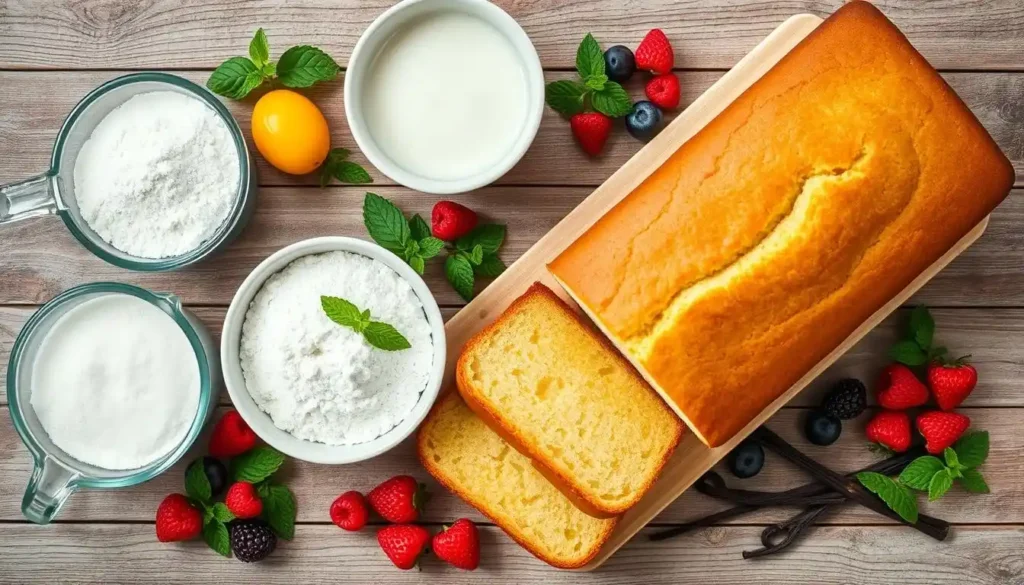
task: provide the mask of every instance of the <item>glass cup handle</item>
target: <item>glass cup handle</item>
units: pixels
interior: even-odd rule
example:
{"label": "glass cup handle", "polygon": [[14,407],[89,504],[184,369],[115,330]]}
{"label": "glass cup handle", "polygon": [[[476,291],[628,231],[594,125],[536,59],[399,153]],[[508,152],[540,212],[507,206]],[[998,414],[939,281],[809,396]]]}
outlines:
{"label": "glass cup handle", "polygon": [[45,456],[42,460],[36,462],[22,501],[22,512],[27,519],[37,524],[48,524],[58,512],[67,499],[76,489],[74,482],[78,477],[78,473],[70,470],[49,456]]}
{"label": "glass cup handle", "polygon": [[56,177],[49,172],[23,181],[0,186],[0,225],[30,218],[54,214],[58,209],[56,182]]}

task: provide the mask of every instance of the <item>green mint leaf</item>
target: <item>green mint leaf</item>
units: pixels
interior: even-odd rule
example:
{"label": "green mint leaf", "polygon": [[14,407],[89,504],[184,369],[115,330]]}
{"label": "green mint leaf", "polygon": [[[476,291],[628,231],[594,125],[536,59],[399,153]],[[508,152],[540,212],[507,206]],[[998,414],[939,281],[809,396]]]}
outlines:
{"label": "green mint leaf", "polygon": [[936,501],[946,493],[953,486],[953,478],[949,471],[945,469],[934,475],[931,480],[928,490],[928,497],[929,501]]}
{"label": "green mint leaf", "polygon": [[927,491],[933,476],[946,468],[941,459],[933,456],[921,456],[913,461],[900,473],[899,478],[900,483],[910,488],[921,491]]}
{"label": "green mint leaf", "polygon": [[481,265],[484,254],[482,246],[480,244],[476,244],[472,249],[468,257],[471,263],[475,266]]}
{"label": "green mint leaf", "polygon": [[425,261],[423,257],[419,255],[416,255],[408,258],[407,262],[414,271],[419,275],[423,275],[425,271]]}
{"label": "green mint leaf", "polygon": [[396,351],[410,348],[411,346],[407,339],[392,326],[386,323],[371,321],[364,330],[363,334],[368,342],[375,347],[387,351]]}
{"label": "green mint leaf", "polygon": [[602,74],[598,75],[594,75],[587,78],[585,82],[586,87],[596,91],[600,91],[604,89],[609,80],[607,75]]}
{"label": "green mint leaf", "polygon": [[500,275],[505,269],[505,264],[494,254],[488,254],[483,256],[483,258],[479,265],[473,267],[475,274],[486,277],[495,277]]}
{"label": "green mint leaf", "polygon": [[981,473],[973,469],[967,469],[962,471],[962,477],[959,481],[964,488],[970,492],[975,493],[990,493],[990,489],[983,477]]}
{"label": "green mint leaf", "polygon": [[399,208],[388,200],[373,193],[367,193],[364,200],[363,211],[364,223],[372,239],[382,246],[393,252],[402,253],[410,237],[410,229],[407,221]]}
{"label": "green mint leaf", "polygon": [[263,76],[253,62],[243,57],[233,57],[221,64],[211,75],[206,84],[207,88],[219,95],[232,99],[242,99],[263,82]]}
{"label": "green mint leaf", "polygon": [[929,347],[928,353],[927,351],[929,360],[942,357],[948,352],[947,348],[943,346],[939,346],[930,348]]}
{"label": "green mint leaf", "polygon": [[499,224],[485,224],[478,226],[468,234],[460,238],[456,242],[456,249],[469,253],[478,245],[481,246],[483,255],[496,253],[504,241],[506,234],[506,226]]}
{"label": "green mint leaf", "polygon": [[596,91],[591,97],[591,102],[595,110],[609,117],[614,118],[621,117],[629,114],[632,109],[632,102],[626,90],[619,84],[615,82],[609,81],[605,85],[600,91]]}
{"label": "green mint leaf", "polygon": [[907,340],[896,343],[889,352],[890,357],[896,361],[909,366],[918,366],[927,362],[928,356],[915,341]]}
{"label": "green mint leaf", "polygon": [[321,296],[321,305],[324,312],[331,320],[340,325],[356,329],[360,324],[361,318],[359,309],[354,304],[347,300],[342,298],[329,296]]}
{"label": "green mint leaf", "polygon": [[227,557],[231,556],[230,544],[228,531],[224,523],[215,519],[204,525],[202,532],[203,539],[210,548],[222,556]]}
{"label": "green mint leaf", "polygon": [[332,148],[329,152],[327,157],[320,169],[320,187],[322,188],[329,184],[335,173],[336,167],[344,161],[349,156],[349,150],[342,148]]}
{"label": "green mint leaf", "polygon": [[264,508],[264,514],[269,525],[273,532],[279,537],[286,540],[291,540],[294,536],[296,513],[296,505],[294,497],[289,488],[283,485],[272,484],[267,486],[261,496]]}
{"label": "green mint leaf", "polygon": [[359,164],[349,161],[341,161],[331,166],[332,176],[342,183],[349,184],[367,184],[373,182],[371,177],[367,171]]}
{"label": "green mint leaf", "polygon": [[468,301],[473,298],[474,278],[474,274],[472,265],[467,257],[463,254],[450,255],[446,260],[445,267],[446,277],[456,291],[464,300]]}
{"label": "green mint leaf", "polygon": [[604,56],[600,46],[592,34],[588,33],[582,41],[577,50],[576,63],[577,70],[581,78],[586,79],[593,76],[606,74]]}
{"label": "green mint leaf", "polygon": [[213,518],[220,522],[227,523],[235,519],[234,515],[223,502],[218,502],[213,505],[212,510]]}
{"label": "green mint leaf", "polygon": [[264,480],[277,471],[284,462],[284,455],[269,446],[258,446],[232,459],[231,464],[231,474],[234,481],[243,481],[255,484]]}
{"label": "green mint leaf", "polygon": [[277,79],[285,86],[291,88],[302,88],[309,87],[318,82],[333,80],[341,70],[338,64],[328,55],[318,48],[306,45],[289,48],[283,53],[277,64]]}
{"label": "green mint leaf", "polygon": [[264,29],[258,28],[249,46],[249,55],[251,60],[259,69],[269,62],[269,45]]}
{"label": "green mint leaf", "polygon": [[948,447],[943,451],[943,456],[947,466],[952,469],[955,469],[962,466],[959,462],[958,456],[954,449]]}
{"label": "green mint leaf", "polygon": [[211,500],[212,490],[209,480],[205,473],[202,458],[199,458],[192,462],[188,467],[186,471],[185,486],[186,494],[190,497],[204,504]]}
{"label": "green mint leaf", "polygon": [[577,82],[568,80],[561,80],[548,83],[545,88],[545,102],[555,111],[567,117],[580,113],[584,110],[584,97],[588,91],[587,87]]}
{"label": "green mint leaf", "polygon": [[918,516],[917,502],[911,492],[905,487],[883,474],[872,472],[861,472],[856,475],[859,482],[867,489],[878,496],[891,509],[908,522],[912,524],[917,522]]}
{"label": "green mint leaf", "polygon": [[436,256],[443,250],[445,245],[444,241],[431,236],[427,236],[419,240],[419,248],[420,254],[425,260]]}
{"label": "green mint leaf", "polygon": [[969,469],[973,469],[983,464],[987,458],[989,451],[989,433],[986,431],[973,431],[965,434],[954,444],[953,448],[956,452],[959,464],[964,468]]}
{"label": "green mint leaf", "polygon": [[922,350],[927,351],[931,346],[933,339],[935,327],[935,323],[927,307],[922,305],[914,308],[911,313],[910,320],[910,338],[914,340]]}
{"label": "green mint leaf", "polygon": [[424,239],[432,236],[429,224],[418,214],[415,214],[409,221],[411,237],[421,242],[421,247],[423,246],[422,241]]}
{"label": "green mint leaf", "polygon": [[194,500],[190,500],[193,504],[201,508],[203,518],[202,521],[203,525],[204,525],[214,520],[215,517],[213,508],[204,504],[197,502]]}
{"label": "green mint leaf", "polygon": [[265,79],[273,78],[276,74],[276,63],[272,62],[268,62],[261,67],[260,71]]}

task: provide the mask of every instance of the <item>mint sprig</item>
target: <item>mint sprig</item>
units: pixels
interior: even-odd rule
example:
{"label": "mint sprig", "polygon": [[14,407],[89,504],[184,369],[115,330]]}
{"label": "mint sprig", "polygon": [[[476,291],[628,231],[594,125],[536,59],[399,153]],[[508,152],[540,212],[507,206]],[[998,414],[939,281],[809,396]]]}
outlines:
{"label": "mint sprig", "polygon": [[945,347],[933,346],[935,327],[935,322],[926,306],[917,306],[911,312],[907,334],[903,340],[897,342],[890,348],[889,355],[893,360],[912,367],[923,365],[933,360],[941,360],[947,351]]}
{"label": "mint sprig", "polygon": [[231,99],[242,99],[266,82],[276,81],[285,87],[296,88],[306,88],[318,82],[332,80],[337,76],[341,69],[333,59],[319,48],[306,45],[289,48],[282,55],[276,64],[270,60],[269,44],[264,30],[260,27],[249,44],[249,57],[233,57],[220,64],[207,81],[207,87],[215,93]]}
{"label": "mint sprig", "polygon": [[329,184],[332,178],[347,184],[365,184],[374,182],[368,172],[360,164],[346,160],[351,152],[343,148],[332,148],[320,169],[320,187],[322,188]]}
{"label": "mint sprig", "polygon": [[883,474],[872,472],[860,472],[856,477],[864,487],[881,498],[887,505],[903,519],[912,524],[918,521],[918,508],[913,495],[906,486]]}
{"label": "mint sprig", "polygon": [[208,503],[212,495],[212,488],[209,480],[204,470],[202,458],[198,458],[190,464],[186,470],[185,486],[186,494],[191,498],[204,505]]}
{"label": "mint sprig", "polygon": [[370,320],[371,315],[368,309],[361,311],[351,302],[343,298],[328,296],[321,296],[321,305],[324,312],[332,321],[342,326],[350,328],[363,336],[370,345],[386,351],[397,351],[407,349],[411,346],[407,339],[390,324]]}
{"label": "mint sprig", "polygon": [[227,557],[231,557],[230,541],[227,528],[224,522],[214,518],[207,521],[204,525],[202,531],[202,535],[203,539],[209,547],[222,556]]}
{"label": "mint sprig", "polygon": [[230,471],[233,481],[242,481],[255,484],[265,480],[278,470],[284,462],[284,455],[269,446],[258,446],[234,458],[231,462]]}
{"label": "mint sprig", "polygon": [[554,110],[567,117],[592,109],[612,118],[623,117],[631,111],[632,105],[629,95],[620,84],[609,80],[602,50],[593,35],[588,33],[577,49],[576,66],[580,81],[570,80],[559,80],[547,84],[545,90],[546,103]]}
{"label": "mint sprig", "polygon": [[297,513],[295,499],[289,488],[283,485],[266,482],[262,482],[256,486],[257,492],[263,504],[263,515],[270,527],[277,536],[286,540],[291,540],[294,536],[295,521]]}

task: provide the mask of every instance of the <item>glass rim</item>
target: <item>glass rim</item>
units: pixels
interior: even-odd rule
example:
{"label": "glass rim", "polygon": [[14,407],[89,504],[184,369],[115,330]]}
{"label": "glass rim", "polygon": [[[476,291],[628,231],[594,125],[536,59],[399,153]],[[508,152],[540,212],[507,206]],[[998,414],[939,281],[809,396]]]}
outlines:
{"label": "glass rim", "polygon": [[97,488],[126,487],[142,483],[164,472],[178,461],[191,447],[200,434],[212,407],[210,398],[213,391],[213,381],[210,374],[210,359],[195,329],[185,316],[179,299],[175,295],[155,293],[140,287],[116,282],[95,282],[74,287],[59,294],[46,303],[28,319],[15,340],[8,363],[7,384],[8,406],[13,425],[23,443],[29,450],[36,466],[41,466],[48,455],[29,428],[22,411],[23,406],[17,392],[19,367],[28,343],[35,336],[42,321],[67,302],[93,293],[126,294],[141,299],[168,313],[185,335],[196,357],[200,378],[199,402],[195,417],[182,442],[162,457],[146,466],[128,470],[108,470],[114,473],[124,472],[121,476],[108,478],[90,476],[73,464],[77,460],[70,456],[55,458],[56,462],[78,474],[69,484],[76,487]]}

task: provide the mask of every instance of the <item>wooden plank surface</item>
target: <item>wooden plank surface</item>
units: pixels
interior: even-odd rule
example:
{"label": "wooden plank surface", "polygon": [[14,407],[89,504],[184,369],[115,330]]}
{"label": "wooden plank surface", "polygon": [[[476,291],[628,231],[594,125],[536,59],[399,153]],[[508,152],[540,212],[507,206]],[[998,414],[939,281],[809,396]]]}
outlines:
{"label": "wooden plank surface", "polygon": [[[61,124],[75,103],[96,86],[125,72],[83,71],[60,73],[0,72],[0,147],[4,147],[4,156],[0,158],[0,183],[14,181],[45,170],[48,165],[52,147]],[[524,159],[498,183],[510,185],[599,185],[637,151],[641,145],[620,128],[613,132],[602,155],[596,159],[589,159],[576,147],[566,122],[550,109],[546,109],[537,137]],[[996,73],[954,72],[943,76],[976,114],[1018,170],[1018,184],[1024,174],[1024,135],[1019,131],[1024,122],[1024,73]],[[312,88],[308,93],[324,112],[331,126],[333,143],[356,150],[344,115],[342,97],[343,82],[339,80]],[[719,71],[680,72],[683,106],[688,105],[723,74]],[[279,173],[256,156],[262,186],[316,184],[316,177],[295,177]],[[225,101],[248,137],[253,98],[241,102]],[[205,84],[209,71],[178,71],[181,76]],[[643,95],[642,80],[638,75],[629,86],[630,93],[638,98]],[[568,78],[575,74],[568,72],[547,72],[548,80]],[[374,169],[369,168],[377,184],[393,183]],[[365,159],[358,152],[353,159],[365,163]]]}
{"label": "wooden plank surface", "polygon": [[[73,0],[4,0],[0,5],[0,68],[36,69],[115,68],[212,68],[229,56],[243,53],[256,27],[266,27],[274,54],[294,44],[317,44],[344,64],[362,31],[391,1],[272,0],[222,2],[217,0],[159,0],[147,2],[80,2]],[[635,46],[649,29],[662,27],[675,45],[678,68],[729,68],[780,23],[794,13],[809,12],[824,16],[839,8],[843,0],[758,0],[740,3],[730,0],[647,0],[641,4],[624,4],[618,0],[545,0],[541,1],[495,0],[523,26],[547,68],[572,68],[576,46],[587,31],[605,43]],[[970,3],[947,0],[880,0],[876,3],[914,42],[915,46],[937,67],[947,69],[1011,69],[1024,67],[1024,5],[1018,0],[991,0]]]}

